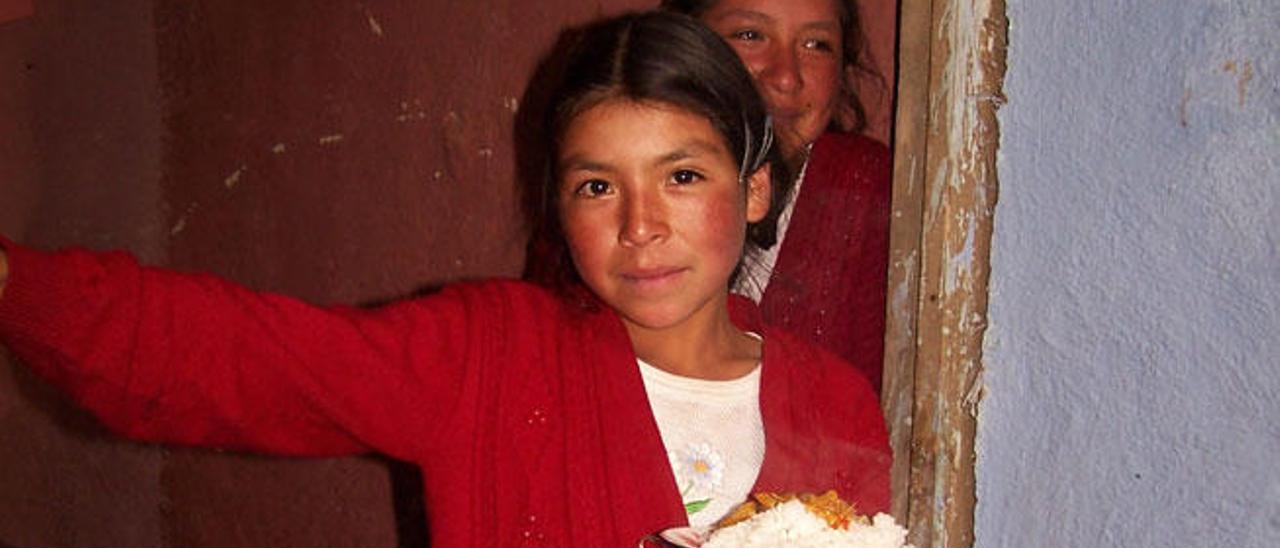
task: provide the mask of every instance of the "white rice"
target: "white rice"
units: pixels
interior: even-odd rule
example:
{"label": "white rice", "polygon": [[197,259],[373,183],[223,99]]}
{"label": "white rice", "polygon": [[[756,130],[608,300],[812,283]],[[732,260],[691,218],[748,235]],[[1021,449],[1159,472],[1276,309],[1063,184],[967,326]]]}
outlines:
{"label": "white rice", "polygon": [[759,548],[783,546],[798,548],[911,548],[906,543],[906,530],[897,524],[891,516],[882,513],[874,515],[871,526],[854,523],[846,530],[833,529],[821,518],[809,512],[800,500],[791,500],[734,525],[715,531],[701,548]]}

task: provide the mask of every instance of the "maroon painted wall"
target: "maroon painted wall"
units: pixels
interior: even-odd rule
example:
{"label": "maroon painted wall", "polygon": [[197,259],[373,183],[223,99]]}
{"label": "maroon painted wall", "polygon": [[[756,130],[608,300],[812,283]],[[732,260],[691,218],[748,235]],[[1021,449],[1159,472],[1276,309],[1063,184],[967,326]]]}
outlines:
{"label": "maroon painted wall", "polygon": [[[160,123],[154,34],[149,2],[40,2],[34,17],[0,24],[0,232],[40,246],[79,242],[97,247],[128,246],[148,260],[163,260],[163,243],[158,236],[160,214],[159,161]],[[115,440],[20,368],[5,363],[0,378],[0,544],[18,547],[118,545],[123,546],[161,546],[163,496],[159,488],[164,451]]]}
{"label": "maroon painted wall", "polygon": [[29,16],[33,13],[34,9],[30,0],[0,0],[0,24],[6,23],[10,21]]}
{"label": "maroon painted wall", "polygon": [[[512,121],[535,63],[565,25],[623,9],[653,6],[652,0],[478,0],[466,2],[391,0],[344,4],[301,1],[41,0],[33,16],[0,24],[0,232],[32,245],[131,249],[147,262],[222,274],[250,286],[323,302],[373,302],[405,294],[426,285],[466,277],[517,274],[523,261],[512,144]],[[291,460],[139,445],[116,439],[5,357],[0,361],[0,546],[392,546],[422,542],[413,471],[373,458]]]}

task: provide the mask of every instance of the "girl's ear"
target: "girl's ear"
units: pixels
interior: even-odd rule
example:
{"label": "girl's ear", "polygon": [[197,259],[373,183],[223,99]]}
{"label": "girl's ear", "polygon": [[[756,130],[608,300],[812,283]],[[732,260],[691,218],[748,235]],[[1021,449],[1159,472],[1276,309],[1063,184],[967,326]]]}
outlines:
{"label": "girl's ear", "polygon": [[762,165],[747,179],[747,220],[752,223],[757,222],[764,218],[769,211],[771,200],[771,164],[767,162]]}

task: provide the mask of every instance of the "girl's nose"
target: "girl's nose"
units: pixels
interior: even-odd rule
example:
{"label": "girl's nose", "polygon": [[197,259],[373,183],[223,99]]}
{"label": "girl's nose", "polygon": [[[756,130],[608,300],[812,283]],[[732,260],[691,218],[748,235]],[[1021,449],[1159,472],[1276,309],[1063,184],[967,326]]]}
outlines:
{"label": "girl's nose", "polygon": [[628,247],[641,247],[664,239],[669,233],[669,228],[666,222],[662,206],[650,198],[637,196],[624,199],[619,239],[621,244]]}
{"label": "girl's nose", "polygon": [[764,57],[757,68],[756,77],[762,87],[777,93],[790,93],[802,86],[803,82],[795,54],[788,48],[772,48]]}

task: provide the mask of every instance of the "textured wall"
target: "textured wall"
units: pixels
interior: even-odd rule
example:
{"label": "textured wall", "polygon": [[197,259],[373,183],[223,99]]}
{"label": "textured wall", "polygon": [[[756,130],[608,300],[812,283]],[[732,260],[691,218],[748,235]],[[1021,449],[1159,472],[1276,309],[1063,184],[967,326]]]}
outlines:
{"label": "textured wall", "polygon": [[[126,0],[110,2],[41,1],[35,17],[0,24],[0,232],[43,247],[76,242],[96,247],[128,246],[148,261],[163,260],[159,176],[160,111],[154,34],[149,1]],[[122,442],[105,434],[90,418],[68,406],[54,391],[0,357],[0,534],[0,546],[160,546],[162,497],[159,487],[164,454],[160,449]]]}
{"label": "textured wall", "polygon": [[1280,5],[1272,0],[1103,1],[1069,0],[1060,2],[1009,2],[1010,36],[1006,106],[1001,109],[1000,197],[996,212],[984,399],[979,414],[977,545],[984,546],[1280,546],[1280,359],[1280,29]]}
{"label": "textured wall", "polygon": [[[215,272],[252,286],[323,302],[373,302],[405,294],[429,284],[466,277],[519,273],[523,252],[514,174],[513,120],[536,62],[565,25],[624,9],[653,7],[658,0],[480,0],[467,2],[395,0],[357,2],[134,0],[41,0],[30,17],[0,23],[0,233],[32,245],[130,249],[151,263]],[[372,458],[290,460],[138,445],[118,440],[0,353],[0,545],[24,548],[54,546],[421,546],[424,532],[413,472]],[[880,52],[891,51],[892,33],[881,32]]]}
{"label": "textured wall", "polygon": [[33,8],[31,0],[0,0],[0,24],[8,22],[17,19],[30,16],[33,12]]}

